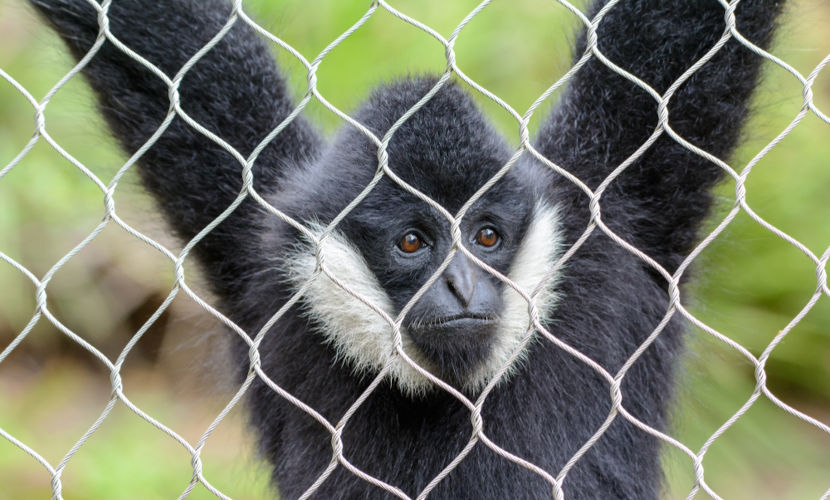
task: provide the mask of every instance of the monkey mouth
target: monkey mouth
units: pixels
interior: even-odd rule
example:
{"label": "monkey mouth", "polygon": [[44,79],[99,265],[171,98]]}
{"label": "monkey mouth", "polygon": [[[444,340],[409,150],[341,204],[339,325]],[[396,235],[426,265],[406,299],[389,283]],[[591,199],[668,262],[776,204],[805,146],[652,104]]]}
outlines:
{"label": "monkey mouth", "polygon": [[466,313],[432,318],[427,322],[416,322],[407,328],[408,334],[416,346],[432,364],[436,375],[453,385],[463,386],[466,380],[481,363],[485,362],[491,351],[498,325],[498,317],[491,314]]}
{"label": "monkey mouth", "polygon": [[428,322],[418,324],[411,327],[416,329],[425,331],[450,327],[451,328],[463,328],[467,327],[474,328],[478,326],[483,326],[495,322],[497,318],[495,315],[489,314],[463,313],[436,318]]}

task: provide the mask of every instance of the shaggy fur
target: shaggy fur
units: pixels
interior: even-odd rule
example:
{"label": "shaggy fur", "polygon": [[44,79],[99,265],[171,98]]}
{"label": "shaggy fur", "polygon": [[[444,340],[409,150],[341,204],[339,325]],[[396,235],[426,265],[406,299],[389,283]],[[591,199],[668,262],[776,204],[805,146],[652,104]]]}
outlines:
{"label": "shaggy fur", "polygon": [[[539,340],[526,349],[523,363],[493,390],[483,407],[484,431],[492,441],[555,475],[602,423],[610,409],[609,385],[586,366],[549,342]],[[597,230],[560,270],[555,287],[557,302],[545,324],[552,333],[614,373],[662,319],[668,303],[664,279]],[[406,391],[408,374],[378,386],[343,431],[344,455],[357,467],[416,496],[471,438],[470,411],[442,390]],[[694,245],[700,224],[711,206],[710,188],[723,176],[722,170],[663,136],[609,186],[601,200],[603,222],[672,272]],[[331,242],[359,280],[355,283],[392,313],[398,312],[449,251],[448,224],[421,202],[385,178],[341,224]],[[361,313],[340,313],[330,284],[318,283],[310,296],[320,298],[293,308],[265,337],[261,346],[263,368],[273,380],[335,422],[369,384],[379,363],[346,338],[357,331]],[[593,58],[575,76],[535,140],[539,151],[593,188],[645,141],[657,124],[657,104],[643,91]],[[390,167],[401,177],[454,213],[512,154],[460,86],[449,84],[398,130],[389,146]],[[588,199],[580,189],[526,155],[467,214],[461,228],[464,235],[487,223],[501,228],[503,242],[495,251],[474,250],[500,273],[535,277],[559,250],[573,244],[589,224]],[[250,198],[196,246],[195,253],[226,314],[249,332],[255,332],[286,301],[308,268],[296,251],[303,244],[293,229],[267,214]],[[180,89],[183,109],[246,156],[294,107],[266,44],[240,22],[184,76]],[[328,223],[371,179],[377,167],[375,146],[348,126],[326,146],[310,124],[299,116],[262,152],[254,168],[256,188],[278,208],[298,220]],[[607,57],[662,92],[719,39],[725,29],[724,10],[717,0],[623,0],[606,15],[598,30],[599,47]],[[140,161],[139,175],[173,229],[184,240],[190,239],[232,202],[242,186],[241,167],[228,153],[177,118]],[[679,89],[669,106],[672,127],[694,145],[725,159],[736,145],[762,59],[733,40]],[[110,27],[116,37],[171,76],[216,33],[228,18],[229,6],[224,0],[115,0],[109,9]],[[298,498],[328,465],[331,455],[331,436],[317,422],[259,382],[250,390],[249,409],[264,455],[270,462],[282,499]],[[568,475],[563,487],[570,498],[656,499],[660,493],[659,442],[619,417]],[[135,152],[156,130],[168,110],[167,90],[160,80],[107,42],[83,72],[97,94],[102,114],[127,153]],[[540,478],[479,444],[433,492],[435,498],[550,498],[550,487]],[[627,374],[622,387],[627,410],[654,428],[663,429],[675,362],[682,349],[681,324],[672,321]],[[432,341],[407,334],[436,371],[449,380],[469,381],[474,370],[500,356],[494,339],[459,338],[445,350],[431,351]],[[435,84],[435,78],[410,78],[379,88],[353,116],[380,135]],[[85,0],[31,0],[78,59],[86,53],[98,33],[96,13]],[[737,9],[737,29],[760,47],[767,47],[783,0],[742,0]],[[390,495],[339,467],[317,492],[316,498],[386,498]],[[406,259],[390,250],[401,229],[415,225],[432,236],[430,251]],[[534,207],[539,203],[556,208],[558,223],[548,251],[536,252]],[[490,297],[500,318],[517,308],[508,294]],[[488,275],[480,277],[481,285],[502,292],[505,287]],[[247,349],[241,344],[237,354],[241,373],[247,370]],[[407,331],[429,312],[415,309]],[[376,317],[367,313],[365,334],[370,335]],[[576,45],[577,58],[585,48],[584,34]],[[592,14],[606,2],[596,0]]]}

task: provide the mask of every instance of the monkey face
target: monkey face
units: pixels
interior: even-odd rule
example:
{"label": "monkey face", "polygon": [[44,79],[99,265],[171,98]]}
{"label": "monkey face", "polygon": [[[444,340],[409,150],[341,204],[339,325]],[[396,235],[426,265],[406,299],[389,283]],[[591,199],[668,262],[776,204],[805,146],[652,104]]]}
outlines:
{"label": "monkey face", "polygon": [[[531,200],[506,195],[503,189],[495,189],[467,211],[459,226],[460,240],[453,242],[450,223],[436,210],[395,187],[381,187],[354,210],[322,244],[326,267],[332,276],[313,273],[317,265],[314,248],[307,247],[290,254],[286,264],[290,279],[298,289],[309,279],[313,280],[304,297],[306,315],[318,326],[317,331],[335,348],[336,356],[356,372],[370,375],[388,367],[390,379],[405,394],[420,394],[433,389],[435,385],[411,365],[412,361],[457,388],[473,391],[486,385],[512,358],[519,358],[506,369],[507,374],[517,367],[534,335],[527,302],[512,286],[518,287],[527,296],[537,292],[533,299],[541,322],[550,317],[555,299],[556,278],[551,271],[560,249],[555,208]],[[460,243],[475,259],[459,249]],[[394,322],[402,318],[397,332]],[[442,266],[453,250],[449,263]],[[313,230],[323,232],[322,225]]]}
{"label": "monkey face", "polygon": [[442,224],[435,218],[408,223],[395,244],[389,250],[388,263],[382,276],[382,284],[394,299],[396,309],[402,311],[430,279],[437,278],[409,307],[403,319],[404,332],[438,376],[455,385],[463,386],[476,369],[487,361],[499,334],[500,322],[504,312],[504,284],[484,266],[488,266],[498,273],[507,273],[527,224],[527,214],[520,210],[508,215],[509,221],[503,216],[497,217],[491,212],[473,212],[471,220],[462,221],[460,242],[484,267],[458,248],[442,272],[438,272],[453,247],[448,224]]}

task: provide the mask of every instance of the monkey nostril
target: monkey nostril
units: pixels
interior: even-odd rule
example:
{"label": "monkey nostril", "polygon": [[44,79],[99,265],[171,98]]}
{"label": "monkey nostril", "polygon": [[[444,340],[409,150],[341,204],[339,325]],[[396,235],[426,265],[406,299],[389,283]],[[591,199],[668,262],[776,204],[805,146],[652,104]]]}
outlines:
{"label": "monkey nostril", "polygon": [[444,275],[447,286],[450,290],[465,308],[469,306],[473,298],[478,277],[477,268],[470,263],[464,255],[457,255],[446,270]]}
{"label": "monkey nostril", "polygon": [[450,290],[465,307],[469,306],[475,290],[475,281],[470,275],[463,276],[459,276],[452,274],[447,274],[446,279],[447,285]]}

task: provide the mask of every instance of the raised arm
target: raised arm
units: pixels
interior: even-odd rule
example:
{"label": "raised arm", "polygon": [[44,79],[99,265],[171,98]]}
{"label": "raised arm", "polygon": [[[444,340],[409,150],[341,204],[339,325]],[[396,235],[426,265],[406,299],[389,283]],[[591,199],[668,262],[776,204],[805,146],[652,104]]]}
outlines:
{"label": "raised arm", "polygon": [[[190,116],[247,157],[259,142],[291,112],[294,106],[265,42],[239,19],[225,37],[189,70],[179,86],[181,108]],[[231,204],[242,188],[242,166],[228,152],[177,116],[163,135],[139,160],[139,173],[143,184],[154,196],[168,222],[182,239],[189,240]],[[221,29],[232,13],[229,2],[221,0],[116,0],[111,3],[108,15],[111,30],[115,37],[171,77]],[[100,110],[128,155],[139,149],[161,125],[170,107],[168,88],[161,79],[107,41],[83,71],[98,98]],[[244,249],[258,229],[257,205],[249,199],[195,248],[212,282],[220,287],[236,282],[244,269],[250,269]],[[317,154],[320,141],[316,132],[299,116],[261,153],[254,167],[255,188],[263,195],[274,190],[281,176],[281,169],[291,168]],[[78,60],[88,52],[99,32],[96,10],[85,0],[30,0],[60,36]]]}
{"label": "raised arm", "polygon": [[[725,175],[721,168],[685,149],[665,133],[638,161],[628,167],[610,186],[601,199],[603,221],[671,271],[692,248],[700,224],[712,202],[708,190]],[[654,131],[658,121],[658,103],[642,89],[611,70],[594,56],[573,78],[561,102],[541,130],[536,143],[543,154],[581,179],[592,189],[642,145]],[[727,28],[725,9],[718,0],[621,0],[603,17],[598,30],[598,48],[609,59],[661,93],[716,44]],[[763,58],[731,38],[714,57],[690,77],[673,96],[669,104],[670,126],[689,142],[722,159],[728,159],[737,144]],[[759,47],[768,47],[783,0],[740,0],[736,11],[738,31]],[[587,197],[566,180],[559,178],[553,195],[571,212],[563,220],[582,222],[572,227],[573,232],[584,230],[587,213]],[[580,59],[587,45],[584,32],[578,41],[575,59]],[[608,1],[595,1],[589,16],[594,17]]]}

